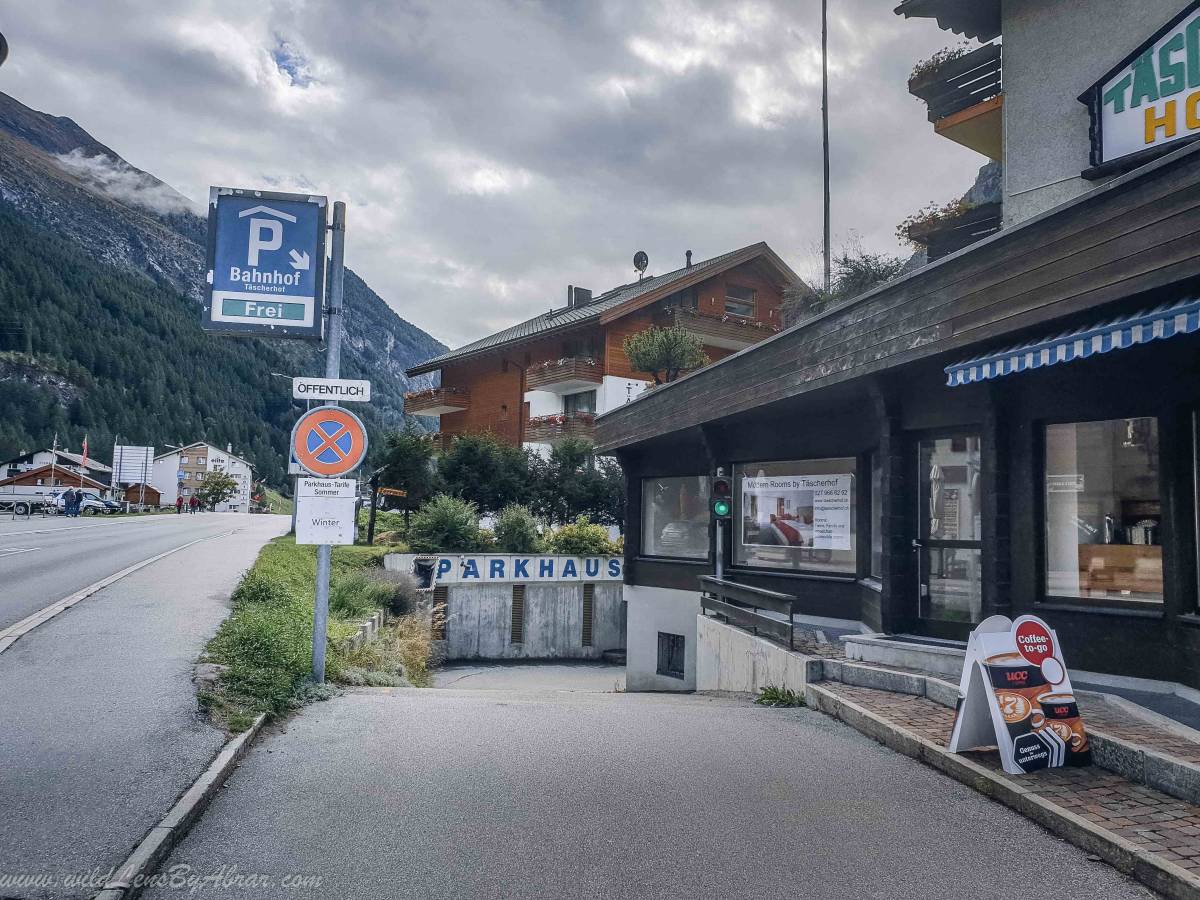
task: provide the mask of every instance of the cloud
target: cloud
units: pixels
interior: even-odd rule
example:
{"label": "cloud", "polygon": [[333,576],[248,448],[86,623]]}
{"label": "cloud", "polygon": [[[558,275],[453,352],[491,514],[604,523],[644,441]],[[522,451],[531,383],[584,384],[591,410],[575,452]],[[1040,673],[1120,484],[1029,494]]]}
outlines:
{"label": "cloud", "polygon": [[[0,75],[0,89],[41,110],[69,116],[132,163],[191,196],[204,197],[212,183],[321,193],[348,202],[347,260],[401,315],[455,346],[560,304],[568,282],[602,290],[630,279],[633,250],[646,249],[654,273],[681,266],[687,248],[698,260],[764,239],[799,271],[808,271],[821,231],[820,61],[819,4],[782,0],[351,0],[178,0],[110,0],[103,5],[43,0],[6,9],[5,31],[13,50]],[[914,62],[957,40],[928,21],[901,19],[875,0],[840,0],[830,11],[832,161],[835,244],[854,231],[867,251],[899,253],[894,226],[912,210],[961,195],[984,159],[935,135],[905,82]],[[89,170],[89,177],[127,189],[125,180]]]}
{"label": "cloud", "polygon": [[88,157],[78,148],[68,153],[56,155],[55,159],[64,170],[105,194],[127,205],[136,206],[164,215],[183,213],[200,214],[203,207],[152,176],[130,166],[126,163],[101,154]]}

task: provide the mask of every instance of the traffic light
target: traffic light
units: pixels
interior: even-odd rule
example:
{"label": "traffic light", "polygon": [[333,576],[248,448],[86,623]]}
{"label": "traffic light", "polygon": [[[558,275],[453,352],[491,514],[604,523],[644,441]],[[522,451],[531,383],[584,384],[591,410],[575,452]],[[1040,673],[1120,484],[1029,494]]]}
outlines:
{"label": "traffic light", "polygon": [[718,475],[712,481],[710,506],[713,518],[718,522],[730,519],[732,511],[732,480],[726,476]]}

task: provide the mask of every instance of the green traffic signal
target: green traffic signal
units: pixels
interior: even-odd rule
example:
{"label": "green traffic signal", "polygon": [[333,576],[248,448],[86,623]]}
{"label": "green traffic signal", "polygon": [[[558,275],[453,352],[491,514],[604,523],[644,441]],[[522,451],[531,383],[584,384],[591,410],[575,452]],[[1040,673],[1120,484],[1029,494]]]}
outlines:
{"label": "green traffic signal", "polygon": [[729,500],[725,499],[717,499],[713,501],[712,510],[714,515],[720,518],[725,518],[730,516],[731,512],[731,504]]}

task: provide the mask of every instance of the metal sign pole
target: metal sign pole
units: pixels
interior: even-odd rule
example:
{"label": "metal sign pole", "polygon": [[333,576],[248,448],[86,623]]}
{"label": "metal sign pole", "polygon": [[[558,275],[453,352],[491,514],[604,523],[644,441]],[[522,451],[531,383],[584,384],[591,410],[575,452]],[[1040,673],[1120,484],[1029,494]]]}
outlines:
{"label": "metal sign pole", "polygon": [[[334,202],[333,211],[328,314],[328,332],[326,370],[326,378],[337,379],[340,375],[340,358],[342,331],[345,220],[346,207],[342,201]],[[313,641],[313,677],[315,682],[324,684],[328,612],[330,566],[332,546],[327,543],[318,546]],[[337,400],[329,400],[323,405],[338,406]]]}

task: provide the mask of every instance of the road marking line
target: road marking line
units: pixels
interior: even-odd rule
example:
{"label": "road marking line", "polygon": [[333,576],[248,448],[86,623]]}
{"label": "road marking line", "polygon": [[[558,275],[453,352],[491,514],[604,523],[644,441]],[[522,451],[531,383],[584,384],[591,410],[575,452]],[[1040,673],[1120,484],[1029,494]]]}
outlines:
{"label": "road marking line", "polygon": [[[86,525],[80,525],[51,529],[44,529],[20,532],[0,532],[0,537],[18,536],[36,534],[52,534],[83,529],[110,527],[116,526],[117,522],[108,522]],[[126,519],[122,520],[125,524],[155,524],[157,518],[170,519],[170,515],[164,515],[153,518]]]}
{"label": "road marking line", "polygon": [[12,555],[40,550],[42,548],[0,548],[0,558],[3,558]]}
{"label": "road marking line", "polygon": [[212,540],[231,535],[240,529],[235,528],[223,533],[199,538],[129,566],[74,593],[36,612],[16,623],[0,631],[0,654],[2,654],[20,638],[48,620],[106,587],[127,576],[168,556],[204,541]]}

